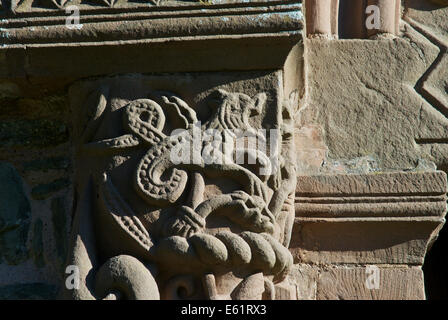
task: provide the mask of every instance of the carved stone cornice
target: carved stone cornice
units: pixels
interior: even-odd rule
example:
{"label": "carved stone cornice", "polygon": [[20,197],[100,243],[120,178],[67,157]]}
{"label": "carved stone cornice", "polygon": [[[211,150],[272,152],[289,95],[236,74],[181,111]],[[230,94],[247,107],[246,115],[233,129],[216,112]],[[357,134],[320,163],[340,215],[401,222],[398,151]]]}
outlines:
{"label": "carved stone cornice", "polygon": [[205,6],[222,7],[236,6],[240,5],[244,6],[248,4],[252,6],[265,5],[269,2],[272,4],[288,1],[282,0],[273,0],[269,1],[265,0],[4,0],[0,7],[1,14],[20,14],[30,12],[46,12],[62,10],[72,5],[77,5],[82,11],[105,10],[110,11],[114,9],[123,10],[130,10],[142,8],[164,8],[187,7],[201,7]]}
{"label": "carved stone cornice", "polygon": [[98,9],[80,6],[80,23],[83,28],[73,29],[67,28],[65,24],[69,14],[64,11],[27,12],[4,17],[0,22],[3,42],[3,47],[28,46],[45,46],[54,47],[104,43],[105,45],[119,40],[121,44],[134,43],[155,43],[173,41],[178,41],[270,37],[274,35],[278,37],[299,37],[302,27],[301,3],[297,1],[272,1],[274,2],[236,4],[230,5],[209,5],[166,7],[151,7],[143,6],[132,8],[120,8]]}
{"label": "carved stone cornice", "polygon": [[300,217],[340,218],[345,217],[368,217],[372,218],[389,217],[434,217],[439,218],[443,217],[446,211],[446,175],[442,172],[422,172],[404,173],[389,173],[366,175],[300,176],[296,191],[296,211]]}
{"label": "carved stone cornice", "polygon": [[299,176],[296,191],[296,200],[295,204],[296,214],[295,229],[290,247],[296,260],[307,263],[408,264],[422,266],[427,250],[436,238],[445,221],[447,206],[447,181],[446,174],[440,170],[430,172],[402,172],[343,175]]}
{"label": "carved stone cornice", "polygon": [[265,1],[259,2],[232,3],[212,5],[189,3],[191,5],[171,6],[140,5],[131,8],[120,6],[111,8],[97,7],[80,7],[80,22],[82,28],[67,28],[66,21],[68,14],[63,10],[55,10],[20,12],[13,14],[5,14],[0,22],[0,52],[7,62],[0,72],[0,78],[22,75],[29,77],[66,77],[75,78],[125,72],[177,72],[231,70],[278,69],[282,68],[293,47],[302,39],[303,20],[300,1]]}

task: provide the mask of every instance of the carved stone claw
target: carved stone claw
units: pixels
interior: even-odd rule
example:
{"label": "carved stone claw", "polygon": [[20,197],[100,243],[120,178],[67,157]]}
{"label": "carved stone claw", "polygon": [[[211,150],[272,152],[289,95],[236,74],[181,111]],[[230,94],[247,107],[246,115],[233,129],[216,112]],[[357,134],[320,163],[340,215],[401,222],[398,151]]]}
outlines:
{"label": "carved stone claw", "polygon": [[188,238],[195,234],[202,232],[205,226],[205,219],[199,215],[192,209],[186,206],[182,206],[176,214],[172,217],[168,219],[164,226],[163,233],[165,237],[174,236],[180,236],[186,238]]}

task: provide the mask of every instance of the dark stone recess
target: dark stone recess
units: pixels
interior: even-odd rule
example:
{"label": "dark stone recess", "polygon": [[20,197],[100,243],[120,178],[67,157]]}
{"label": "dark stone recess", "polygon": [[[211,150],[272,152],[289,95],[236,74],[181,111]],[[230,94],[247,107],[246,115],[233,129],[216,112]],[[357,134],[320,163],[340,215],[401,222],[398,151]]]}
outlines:
{"label": "dark stone recess", "polygon": [[435,300],[448,299],[448,276],[447,272],[448,268],[448,227],[446,224],[439,234],[439,236],[427,254],[423,268],[424,273],[426,297],[430,300]]}
{"label": "dark stone recess", "polygon": [[28,254],[27,243],[30,224],[31,210],[29,201],[24,191],[21,179],[18,173],[14,167],[8,163],[4,162],[0,162],[0,251],[0,259],[11,265],[20,264],[28,259]]}
{"label": "dark stone recess", "polygon": [[30,283],[26,284],[14,284],[0,287],[0,300],[42,300],[55,299],[57,292],[58,288],[55,286],[42,283]]}

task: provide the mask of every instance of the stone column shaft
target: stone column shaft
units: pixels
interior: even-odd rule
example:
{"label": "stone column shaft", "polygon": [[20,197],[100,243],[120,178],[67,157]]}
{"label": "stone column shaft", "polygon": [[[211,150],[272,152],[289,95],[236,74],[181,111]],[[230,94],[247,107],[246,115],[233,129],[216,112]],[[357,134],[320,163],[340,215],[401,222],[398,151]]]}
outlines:
{"label": "stone column shaft", "polygon": [[372,29],[367,31],[369,38],[378,34],[386,34],[397,35],[399,26],[400,12],[400,0],[368,0],[368,5],[375,5],[379,7],[380,13],[380,25],[379,29]]}
{"label": "stone column shaft", "polygon": [[327,37],[337,36],[338,32],[338,22],[337,20],[338,16],[339,0],[308,0],[305,2],[306,12],[306,20],[307,36],[320,35]]}

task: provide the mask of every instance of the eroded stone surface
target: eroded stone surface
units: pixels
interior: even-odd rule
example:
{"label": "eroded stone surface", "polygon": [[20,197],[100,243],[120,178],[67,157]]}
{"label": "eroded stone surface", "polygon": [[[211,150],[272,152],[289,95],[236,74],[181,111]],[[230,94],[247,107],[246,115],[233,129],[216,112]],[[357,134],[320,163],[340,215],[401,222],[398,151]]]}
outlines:
{"label": "eroded stone surface", "polygon": [[294,286],[295,286],[296,290],[297,300],[316,300],[317,285],[317,281],[319,272],[319,268],[316,266],[305,264],[296,264],[292,267],[288,277],[289,283]]}
{"label": "eroded stone surface", "polygon": [[292,251],[296,261],[304,263],[349,263],[353,264],[360,263],[414,264],[422,265],[430,239],[433,233],[443,223],[443,219],[420,219],[416,218],[402,219],[367,219],[357,218],[349,219],[332,218],[309,219],[304,218],[298,220],[293,232]]}
{"label": "eroded stone surface", "polygon": [[398,267],[378,266],[378,284],[373,281],[369,285],[369,276],[374,274],[368,270],[368,266],[362,267],[347,267],[341,266],[322,271],[319,275],[317,297],[318,300],[420,300],[425,298],[423,279],[423,273],[420,267]]}
{"label": "eroded stone surface", "polygon": [[447,119],[423,99],[414,89],[415,84],[437,57],[439,49],[428,41],[414,32],[410,31],[407,39],[371,41],[332,41],[308,40],[308,59],[312,72],[308,74],[310,99],[308,106],[301,110],[301,124],[306,125],[312,124],[321,126],[325,134],[325,143],[328,147],[328,159],[351,159],[359,157],[370,156],[377,160],[381,168],[389,169],[400,168],[414,168],[421,157],[443,165],[445,161],[441,154],[437,155],[424,147],[416,144],[416,139],[424,137],[431,139],[445,139],[448,123]]}

